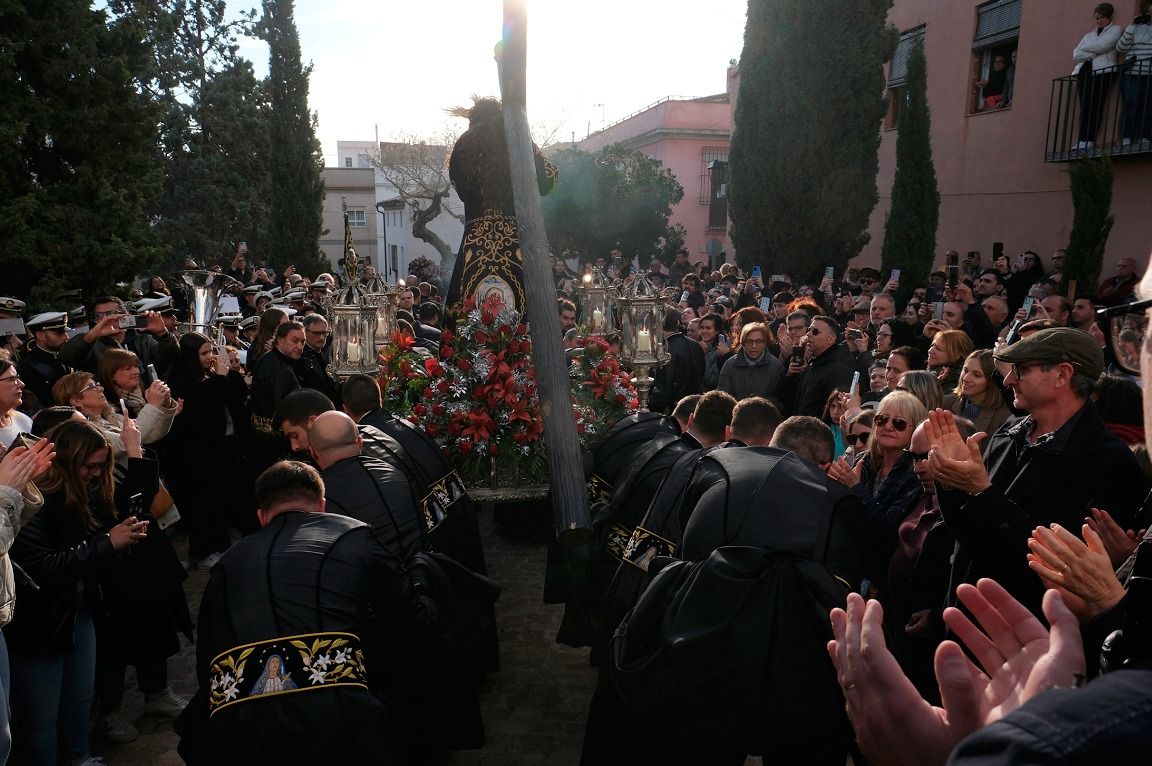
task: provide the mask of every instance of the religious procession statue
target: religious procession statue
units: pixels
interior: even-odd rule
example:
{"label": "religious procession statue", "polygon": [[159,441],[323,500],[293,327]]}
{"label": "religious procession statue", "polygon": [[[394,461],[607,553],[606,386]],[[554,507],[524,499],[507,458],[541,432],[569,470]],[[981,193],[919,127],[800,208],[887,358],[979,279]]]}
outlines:
{"label": "religious procession statue", "polygon": [[[521,252],[519,243],[501,103],[493,98],[476,99],[471,108],[459,108],[452,113],[469,118],[469,128],[456,142],[450,158],[449,176],[465,208],[465,231],[447,295],[447,306],[473,297],[477,305],[496,294],[507,307],[524,314],[526,304]],[[533,145],[538,187],[541,194],[549,194],[557,180],[557,168]]]}

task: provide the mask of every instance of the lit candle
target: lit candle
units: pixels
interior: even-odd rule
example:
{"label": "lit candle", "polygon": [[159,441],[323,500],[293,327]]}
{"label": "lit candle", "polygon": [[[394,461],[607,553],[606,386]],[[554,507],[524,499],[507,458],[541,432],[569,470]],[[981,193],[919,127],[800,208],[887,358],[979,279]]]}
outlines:
{"label": "lit candle", "polygon": [[350,363],[359,363],[361,356],[360,343],[354,339],[350,339],[347,343],[347,361]]}
{"label": "lit candle", "polygon": [[603,319],[603,312],[598,308],[593,310],[591,321],[591,330],[595,331],[602,327]]}
{"label": "lit candle", "polygon": [[652,351],[652,345],[650,331],[641,329],[637,333],[637,339],[636,348],[637,352],[648,353]]}

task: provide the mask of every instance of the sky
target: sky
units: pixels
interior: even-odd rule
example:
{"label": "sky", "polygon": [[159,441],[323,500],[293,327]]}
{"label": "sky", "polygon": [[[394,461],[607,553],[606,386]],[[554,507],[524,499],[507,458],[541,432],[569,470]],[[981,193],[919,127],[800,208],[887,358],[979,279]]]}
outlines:
{"label": "sky", "polygon": [[[400,140],[410,137],[434,137],[450,123],[463,130],[463,121],[445,114],[445,108],[470,104],[472,95],[499,96],[493,49],[501,34],[502,0],[445,0],[415,3],[354,0],[296,0],[296,17],[304,60],[313,63],[309,102],[319,119],[318,133],[327,165],[335,165],[337,140]],[[711,0],[705,3],[659,3],[648,0],[586,0],[561,3],[554,0],[529,0],[528,111],[534,137],[553,143],[583,136],[668,96],[702,96],[724,92],[728,62],[741,56],[747,0]],[[240,52],[254,61],[259,76],[266,72],[266,45],[246,40]]]}

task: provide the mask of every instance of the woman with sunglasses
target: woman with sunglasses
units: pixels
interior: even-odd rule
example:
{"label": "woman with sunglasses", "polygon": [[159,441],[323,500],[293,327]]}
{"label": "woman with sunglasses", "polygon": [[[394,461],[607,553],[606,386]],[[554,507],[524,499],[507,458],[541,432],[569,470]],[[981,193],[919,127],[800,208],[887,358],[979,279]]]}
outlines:
{"label": "woman with sunglasses", "polygon": [[19,433],[31,431],[32,421],[27,415],[15,409],[23,403],[24,385],[17,372],[15,365],[6,360],[0,360],[0,446],[9,447]]}
{"label": "woman with sunglasses", "polygon": [[964,363],[958,383],[952,392],[944,398],[943,407],[950,410],[957,415],[973,422],[976,432],[994,433],[1012,414],[1000,387],[993,378],[995,367],[992,351],[978,350],[969,355]]}
{"label": "woman with sunglasses", "polygon": [[874,420],[875,412],[871,409],[863,409],[853,416],[847,418],[845,422],[845,432],[846,454],[850,461],[867,452],[874,427]]}
{"label": "woman with sunglasses", "polygon": [[[927,410],[921,401],[909,392],[894,391],[881,400],[873,420],[873,432],[867,453],[853,466],[843,456],[828,468],[828,476],[852,489],[864,507],[865,519],[872,529],[883,534],[886,545],[894,545],[899,524],[914,505],[921,491],[920,483],[912,468],[912,461],[907,452],[915,427],[927,418]],[[881,552],[881,560],[887,561],[891,549]]]}
{"label": "woman with sunglasses", "polygon": [[93,615],[100,598],[99,584],[116,562],[118,553],[147,537],[147,523],[128,513],[131,497],[137,493],[148,500],[156,485],[155,465],[142,459],[139,435],[133,424],[125,427],[124,438],[130,461],[126,479],[117,493],[112,480],[112,447],[100,430],[90,423],[68,421],[52,429],[45,438],[55,444],[56,458],[38,484],[44,498],[43,508],[22,527],[10,550],[10,556],[31,578],[17,580],[18,611],[4,633],[11,652],[13,744],[17,761],[35,766],[55,766],[61,756],[67,763],[88,763],[88,739],[96,661],[96,638]]}

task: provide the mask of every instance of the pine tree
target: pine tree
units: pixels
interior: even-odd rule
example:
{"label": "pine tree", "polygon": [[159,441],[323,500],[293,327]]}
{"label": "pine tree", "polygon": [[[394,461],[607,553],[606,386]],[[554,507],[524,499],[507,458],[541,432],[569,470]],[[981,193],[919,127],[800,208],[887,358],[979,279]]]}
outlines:
{"label": "pine tree", "polygon": [[744,46],[740,62],[740,84],[730,156],[729,210],[738,262],[746,268],[758,264],[774,272],[786,272],[803,279],[818,279],[825,265],[841,271],[866,242],[868,219],[877,199],[875,179],[878,167],[879,126],[885,113],[883,64],[894,48],[895,34],[884,26],[891,0],[859,0],[849,3],[826,0],[749,0]]}
{"label": "pine tree", "polygon": [[151,221],[162,178],[157,138],[158,109],[138,85],[148,71],[150,55],[142,26],[131,18],[111,21],[103,10],[93,10],[88,0],[18,0],[5,6],[0,32],[0,147],[0,268],[6,293],[29,296],[35,308],[60,308],[53,299],[62,289],[83,288],[89,296],[113,289],[115,281],[151,270],[158,255]]}
{"label": "pine tree", "polygon": [[927,97],[926,62],[922,40],[914,45],[909,53],[906,83],[902,94],[904,101],[900,110],[896,151],[896,170],[892,189],[891,208],[886,222],[882,252],[882,270],[886,275],[893,268],[901,269],[902,294],[910,294],[912,286],[926,284],[933,262],[939,213],[939,196],[932,155],[930,113]]}
{"label": "pine tree", "polygon": [[264,0],[263,35],[269,46],[269,74],[266,82],[270,107],[270,175],[271,203],[268,225],[269,262],[275,266],[296,265],[300,273],[315,273],[332,267],[319,249],[324,192],[321,174],[323,162],[320,146],[315,134],[316,118],[308,109],[308,94],[311,66],[302,65],[299,37],[294,20],[293,0]]}
{"label": "pine tree", "polygon": [[1093,294],[1100,278],[1105,247],[1114,222],[1110,211],[1113,189],[1113,171],[1110,158],[1077,161],[1069,167],[1070,185],[1074,211],[1073,223],[1062,271],[1065,285],[1069,286],[1075,280],[1077,293]]}

